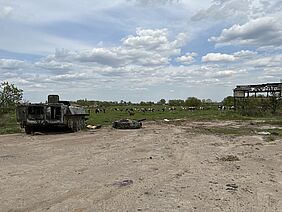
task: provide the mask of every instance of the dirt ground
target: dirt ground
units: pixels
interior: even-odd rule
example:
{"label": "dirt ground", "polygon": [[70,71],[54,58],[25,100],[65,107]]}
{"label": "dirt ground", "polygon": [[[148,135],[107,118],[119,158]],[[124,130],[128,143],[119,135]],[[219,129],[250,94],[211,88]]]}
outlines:
{"label": "dirt ground", "polygon": [[268,141],[263,135],[246,135],[240,136],[221,134],[211,134],[201,133],[200,128],[232,126],[244,128],[245,124],[230,122],[187,122],[179,124],[160,122],[145,122],[143,129],[133,130],[119,130],[108,128],[103,128],[98,130],[63,134],[33,135],[17,134],[0,136],[0,211],[150,211],[282,211],[282,142],[281,137],[275,140]]}

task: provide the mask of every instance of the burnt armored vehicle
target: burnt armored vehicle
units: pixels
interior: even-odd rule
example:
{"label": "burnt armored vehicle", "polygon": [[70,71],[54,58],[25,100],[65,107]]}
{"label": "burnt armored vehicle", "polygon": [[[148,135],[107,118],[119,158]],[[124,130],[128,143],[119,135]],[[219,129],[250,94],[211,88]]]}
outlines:
{"label": "burnt armored vehicle", "polygon": [[48,95],[48,103],[23,104],[19,105],[16,110],[17,120],[22,128],[25,128],[25,133],[29,134],[33,132],[37,129],[44,129],[56,127],[63,127],[71,129],[73,132],[81,130],[85,127],[85,122],[87,114],[84,109],[85,108],[75,106],[71,106],[69,101],[60,101],[58,95]]}

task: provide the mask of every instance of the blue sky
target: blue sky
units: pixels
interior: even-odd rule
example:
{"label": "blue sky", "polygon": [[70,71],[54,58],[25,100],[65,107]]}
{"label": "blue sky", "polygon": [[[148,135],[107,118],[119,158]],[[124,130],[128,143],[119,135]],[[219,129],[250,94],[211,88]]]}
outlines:
{"label": "blue sky", "polygon": [[107,1],[83,0],[79,1],[55,0],[42,1],[30,0],[0,0],[0,82],[8,81],[23,89],[25,99],[33,102],[46,100],[48,94],[59,94],[61,98],[73,100],[82,99],[126,101],[138,102],[143,101],[157,101],[162,98],[169,99],[185,99],[191,96],[219,101],[228,95],[232,95],[232,89],[239,84],[247,84],[273,82],[279,82],[282,78],[282,26],[281,22],[282,14],[282,1],[278,0],[267,1],[263,0],[216,0],[212,1],[202,0],[195,1],[189,0],[119,0]]}

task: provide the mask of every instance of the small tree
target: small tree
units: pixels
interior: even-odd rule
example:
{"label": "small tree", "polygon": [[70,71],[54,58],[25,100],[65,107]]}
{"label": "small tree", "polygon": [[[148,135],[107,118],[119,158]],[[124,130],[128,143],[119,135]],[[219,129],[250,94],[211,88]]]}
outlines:
{"label": "small tree", "polygon": [[18,89],[14,84],[10,84],[7,82],[3,82],[0,86],[0,108],[2,112],[6,111],[7,110],[14,109],[17,103],[18,104],[22,99],[23,95],[23,91],[22,89]]}
{"label": "small tree", "polygon": [[228,107],[233,106],[234,106],[234,97],[230,96],[226,96],[228,97],[224,98],[222,102],[224,106],[230,106]]}
{"label": "small tree", "polygon": [[178,99],[174,100],[169,100],[168,103],[170,106],[184,106],[184,100]]}
{"label": "small tree", "polygon": [[271,111],[272,114],[275,114],[278,108],[279,104],[279,99],[277,94],[273,93],[269,98],[268,103],[269,101],[269,107]]}
{"label": "small tree", "polygon": [[197,107],[201,106],[202,101],[199,99],[195,97],[189,97],[185,102],[186,105],[190,107]]}
{"label": "small tree", "polygon": [[166,100],[165,99],[162,99],[156,103],[160,105],[165,105],[166,104]]}

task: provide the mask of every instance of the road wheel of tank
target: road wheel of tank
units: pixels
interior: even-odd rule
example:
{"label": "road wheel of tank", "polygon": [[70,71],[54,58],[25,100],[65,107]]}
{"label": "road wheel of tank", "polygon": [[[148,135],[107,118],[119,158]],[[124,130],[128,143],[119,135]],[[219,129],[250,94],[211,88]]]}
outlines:
{"label": "road wheel of tank", "polygon": [[29,126],[25,126],[25,133],[27,134],[31,134],[32,130],[33,129]]}

